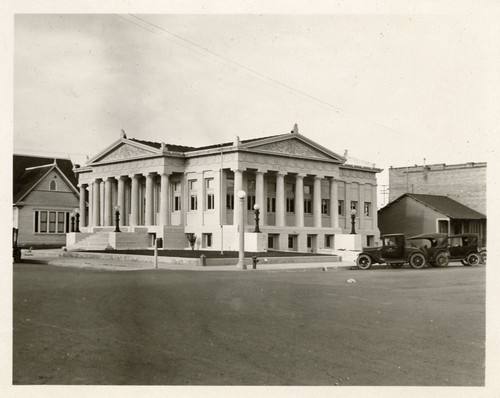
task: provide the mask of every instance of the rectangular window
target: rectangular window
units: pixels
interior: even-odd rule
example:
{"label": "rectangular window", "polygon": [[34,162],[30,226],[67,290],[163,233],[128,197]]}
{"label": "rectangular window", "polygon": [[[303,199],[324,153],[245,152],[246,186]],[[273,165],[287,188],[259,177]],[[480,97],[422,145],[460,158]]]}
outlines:
{"label": "rectangular window", "polygon": [[247,210],[253,210],[253,208],[255,204],[255,197],[254,195],[251,195],[247,196]]}
{"label": "rectangular window", "polygon": [[207,248],[212,247],[212,234],[210,233],[205,233],[203,234],[202,235],[202,239],[204,246],[205,247]]}
{"label": "rectangular window", "polygon": [[213,193],[208,193],[207,196],[207,210],[213,210],[215,208],[215,204],[214,195]]}
{"label": "rectangular window", "polygon": [[307,248],[310,249],[312,248],[312,236],[307,236]]}
{"label": "rectangular window", "polygon": [[215,209],[215,200],[214,189],[214,179],[212,178],[207,178],[205,179],[206,193],[206,210],[211,210]]}
{"label": "rectangular window", "polygon": [[55,233],[56,231],[56,213],[54,212],[49,212],[49,233]]}
{"label": "rectangular window", "polygon": [[181,200],[180,196],[176,195],[174,198],[174,211],[181,211]]}
{"label": "rectangular window", "polygon": [[46,233],[48,232],[47,227],[47,221],[48,215],[46,211],[42,211],[41,213],[40,211],[40,232],[42,233]]}
{"label": "rectangular window", "polygon": [[58,233],[61,234],[66,232],[70,232],[70,212],[66,211],[42,211],[38,210],[34,212],[34,233],[50,233],[54,234]]}
{"label": "rectangular window", "polygon": [[294,235],[289,235],[288,238],[288,248],[290,249],[294,249],[295,247],[296,236]]}
{"label": "rectangular window", "polygon": [[345,207],[344,200],[338,200],[338,213],[339,215],[344,216],[345,214]]}
{"label": "rectangular window", "polygon": [[304,194],[306,195],[310,195],[311,193],[311,186],[307,185],[304,185]]}
{"label": "rectangular window", "polygon": [[269,236],[268,234],[268,248],[270,249],[274,248],[274,236],[270,234]]}
{"label": "rectangular window", "polygon": [[267,212],[270,213],[275,213],[276,211],[276,198],[272,197],[268,197],[267,200]]}
{"label": "rectangular window", "polygon": [[325,247],[328,248],[332,248],[333,246],[333,235],[325,235]]}
{"label": "rectangular window", "polygon": [[227,194],[226,197],[226,209],[229,210],[234,210],[234,194]]}
{"label": "rectangular window", "polygon": [[329,213],[329,202],[331,202],[327,199],[322,199],[321,206],[321,213],[324,215],[328,215]]}
{"label": "rectangular window", "polygon": [[371,215],[371,203],[369,202],[365,202],[364,205],[364,215],[368,217],[372,216]]}
{"label": "rectangular window", "polygon": [[295,205],[294,198],[287,198],[286,203],[286,211],[290,213],[294,213],[295,211]]}
{"label": "rectangular window", "polygon": [[307,214],[312,214],[312,203],[311,199],[305,199],[304,202],[304,213]]}
{"label": "rectangular window", "polygon": [[63,212],[58,212],[57,215],[57,232],[60,233],[64,233],[64,227],[65,213]]}
{"label": "rectangular window", "polygon": [[193,194],[190,197],[190,210],[197,210],[197,195]]}
{"label": "rectangular window", "polygon": [[358,210],[358,202],[356,201],[351,201],[350,204],[350,209],[353,210]]}
{"label": "rectangular window", "polygon": [[193,211],[198,209],[197,208],[197,180],[190,180],[188,181],[189,199],[189,210]]}

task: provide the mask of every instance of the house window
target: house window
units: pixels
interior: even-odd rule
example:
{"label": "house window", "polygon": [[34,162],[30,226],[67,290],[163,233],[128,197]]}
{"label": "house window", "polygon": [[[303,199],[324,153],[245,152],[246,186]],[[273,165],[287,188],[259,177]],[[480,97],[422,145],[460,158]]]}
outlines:
{"label": "house window", "polygon": [[56,191],[57,188],[56,181],[52,180],[49,185],[49,190],[52,191]]}
{"label": "house window", "polygon": [[289,235],[288,238],[288,248],[291,249],[295,249],[296,247],[297,236],[295,235]]}
{"label": "house window", "polygon": [[212,210],[215,208],[214,183],[214,179],[212,178],[207,178],[206,180],[205,178],[206,194],[206,210]]}
{"label": "house window", "polygon": [[322,199],[321,204],[321,214],[326,215],[330,214],[329,213],[329,202],[331,202],[327,199]]}
{"label": "house window", "polygon": [[274,247],[274,239],[275,241],[274,235],[269,234],[268,237],[268,249],[273,249]]}
{"label": "house window", "polygon": [[253,210],[253,208],[255,204],[255,195],[250,195],[248,196],[247,197],[247,210]]}
{"label": "house window", "polygon": [[364,214],[365,216],[370,217],[371,215],[371,202],[364,202]]}
{"label": "house window", "polygon": [[353,210],[357,210],[358,208],[358,202],[356,201],[351,201],[350,204],[350,209]]}
{"label": "house window", "polygon": [[294,198],[287,198],[286,203],[286,211],[290,213],[294,213],[295,211],[295,203]]}
{"label": "house window", "polygon": [[268,197],[267,200],[267,212],[270,213],[275,213],[276,211],[276,198],[274,197]]}
{"label": "house window", "polygon": [[324,243],[325,248],[332,248],[333,246],[333,239],[334,235],[325,235],[325,245]]}
{"label": "house window", "polygon": [[66,211],[42,211],[38,210],[34,212],[34,233],[48,233],[52,234],[69,232],[69,221],[70,213]]}
{"label": "house window", "polygon": [[338,213],[339,215],[344,216],[345,214],[345,205],[344,200],[338,200]]}

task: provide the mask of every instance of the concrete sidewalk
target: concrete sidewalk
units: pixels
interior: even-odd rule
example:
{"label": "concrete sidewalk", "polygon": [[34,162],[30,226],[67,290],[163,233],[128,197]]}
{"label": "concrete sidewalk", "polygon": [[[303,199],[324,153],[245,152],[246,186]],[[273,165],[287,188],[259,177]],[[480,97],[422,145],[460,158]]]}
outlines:
{"label": "concrete sidewalk", "polygon": [[[192,263],[164,263],[158,261],[155,268],[154,257],[150,256],[144,258],[139,261],[132,258],[127,260],[126,256],[122,256],[118,259],[107,258],[93,258],[61,256],[58,251],[52,250],[36,250],[28,251],[23,250],[22,257],[22,261],[26,263],[37,263],[58,266],[123,271],[154,269],[198,271],[245,271],[235,265],[238,260],[234,258],[234,265],[213,265],[203,266]],[[262,261],[257,264],[257,268],[254,270],[251,262],[247,263],[247,267],[246,271],[268,271],[293,270],[320,270],[324,271],[332,269],[345,268],[356,266],[353,261],[320,262],[316,263],[312,262],[304,263],[267,263]]]}

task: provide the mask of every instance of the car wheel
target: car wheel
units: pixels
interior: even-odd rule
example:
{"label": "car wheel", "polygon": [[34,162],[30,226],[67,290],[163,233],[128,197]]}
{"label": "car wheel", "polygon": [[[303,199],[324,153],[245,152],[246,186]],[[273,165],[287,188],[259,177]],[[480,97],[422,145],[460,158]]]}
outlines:
{"label": "car wheel", "polygon": [[442,252],[438,254],[435,259],[435,263],[436,263],[438,267],[444,267],[448,266],[449,260],[448,256],[446,255],[447,254]]}
{"label": "car wheel", "polygon": [[410,257],[409,262],[409,263],[411,267],[416,269],[420,269],[424,267],[426,263],[426,259],[424,255],[421,253],[415,253]]}
{"label": "car wheel", "polygon": [[370,268],[372,264],[372,260],[371,257],[365,254],[361,254],[357,257],[356,261],[357,267],[363,270],[366,270]]}
{"label": "car wheel", "polygon": [[476,253],[472,253],[467,256],[467,261],[470,266],[475,266],[479,264],[480,260],[480,258],[478,254]]}
{"label": "car wheel", "polygon": [[469,266],[469,264],[466,259],[462,259],[460,260],[463,265],[465,266]]}
{"label": "car wheel", "polygon": [[401,267],[405,264],[403,263],[394,263],[390,264],[391,268],[396,269],[402,268]]}

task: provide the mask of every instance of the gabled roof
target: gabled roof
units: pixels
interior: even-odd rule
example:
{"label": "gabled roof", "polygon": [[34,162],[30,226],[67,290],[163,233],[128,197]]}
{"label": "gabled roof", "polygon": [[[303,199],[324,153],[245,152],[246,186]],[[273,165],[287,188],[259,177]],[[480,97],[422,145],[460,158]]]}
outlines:
{"label": "gabled roof", "polygon": [[486,219],[486,216],[446,196],[439,195],[415,194],[405,193],[381,209],[380,212],[384,211],[384,209],[389,208],[406,197],[414,200],[452,219],[460,219],[464,220],[469,219]]}
{"label": "gabled roof", "polygon": [[19,155],[13,154],[13,197],[14,203],[20,200],[49,172],[56,167],[62,175],[76,192],[78,181],[73,169],[74,165],[70,159],[58,158],[52,158],[36,156]]}

